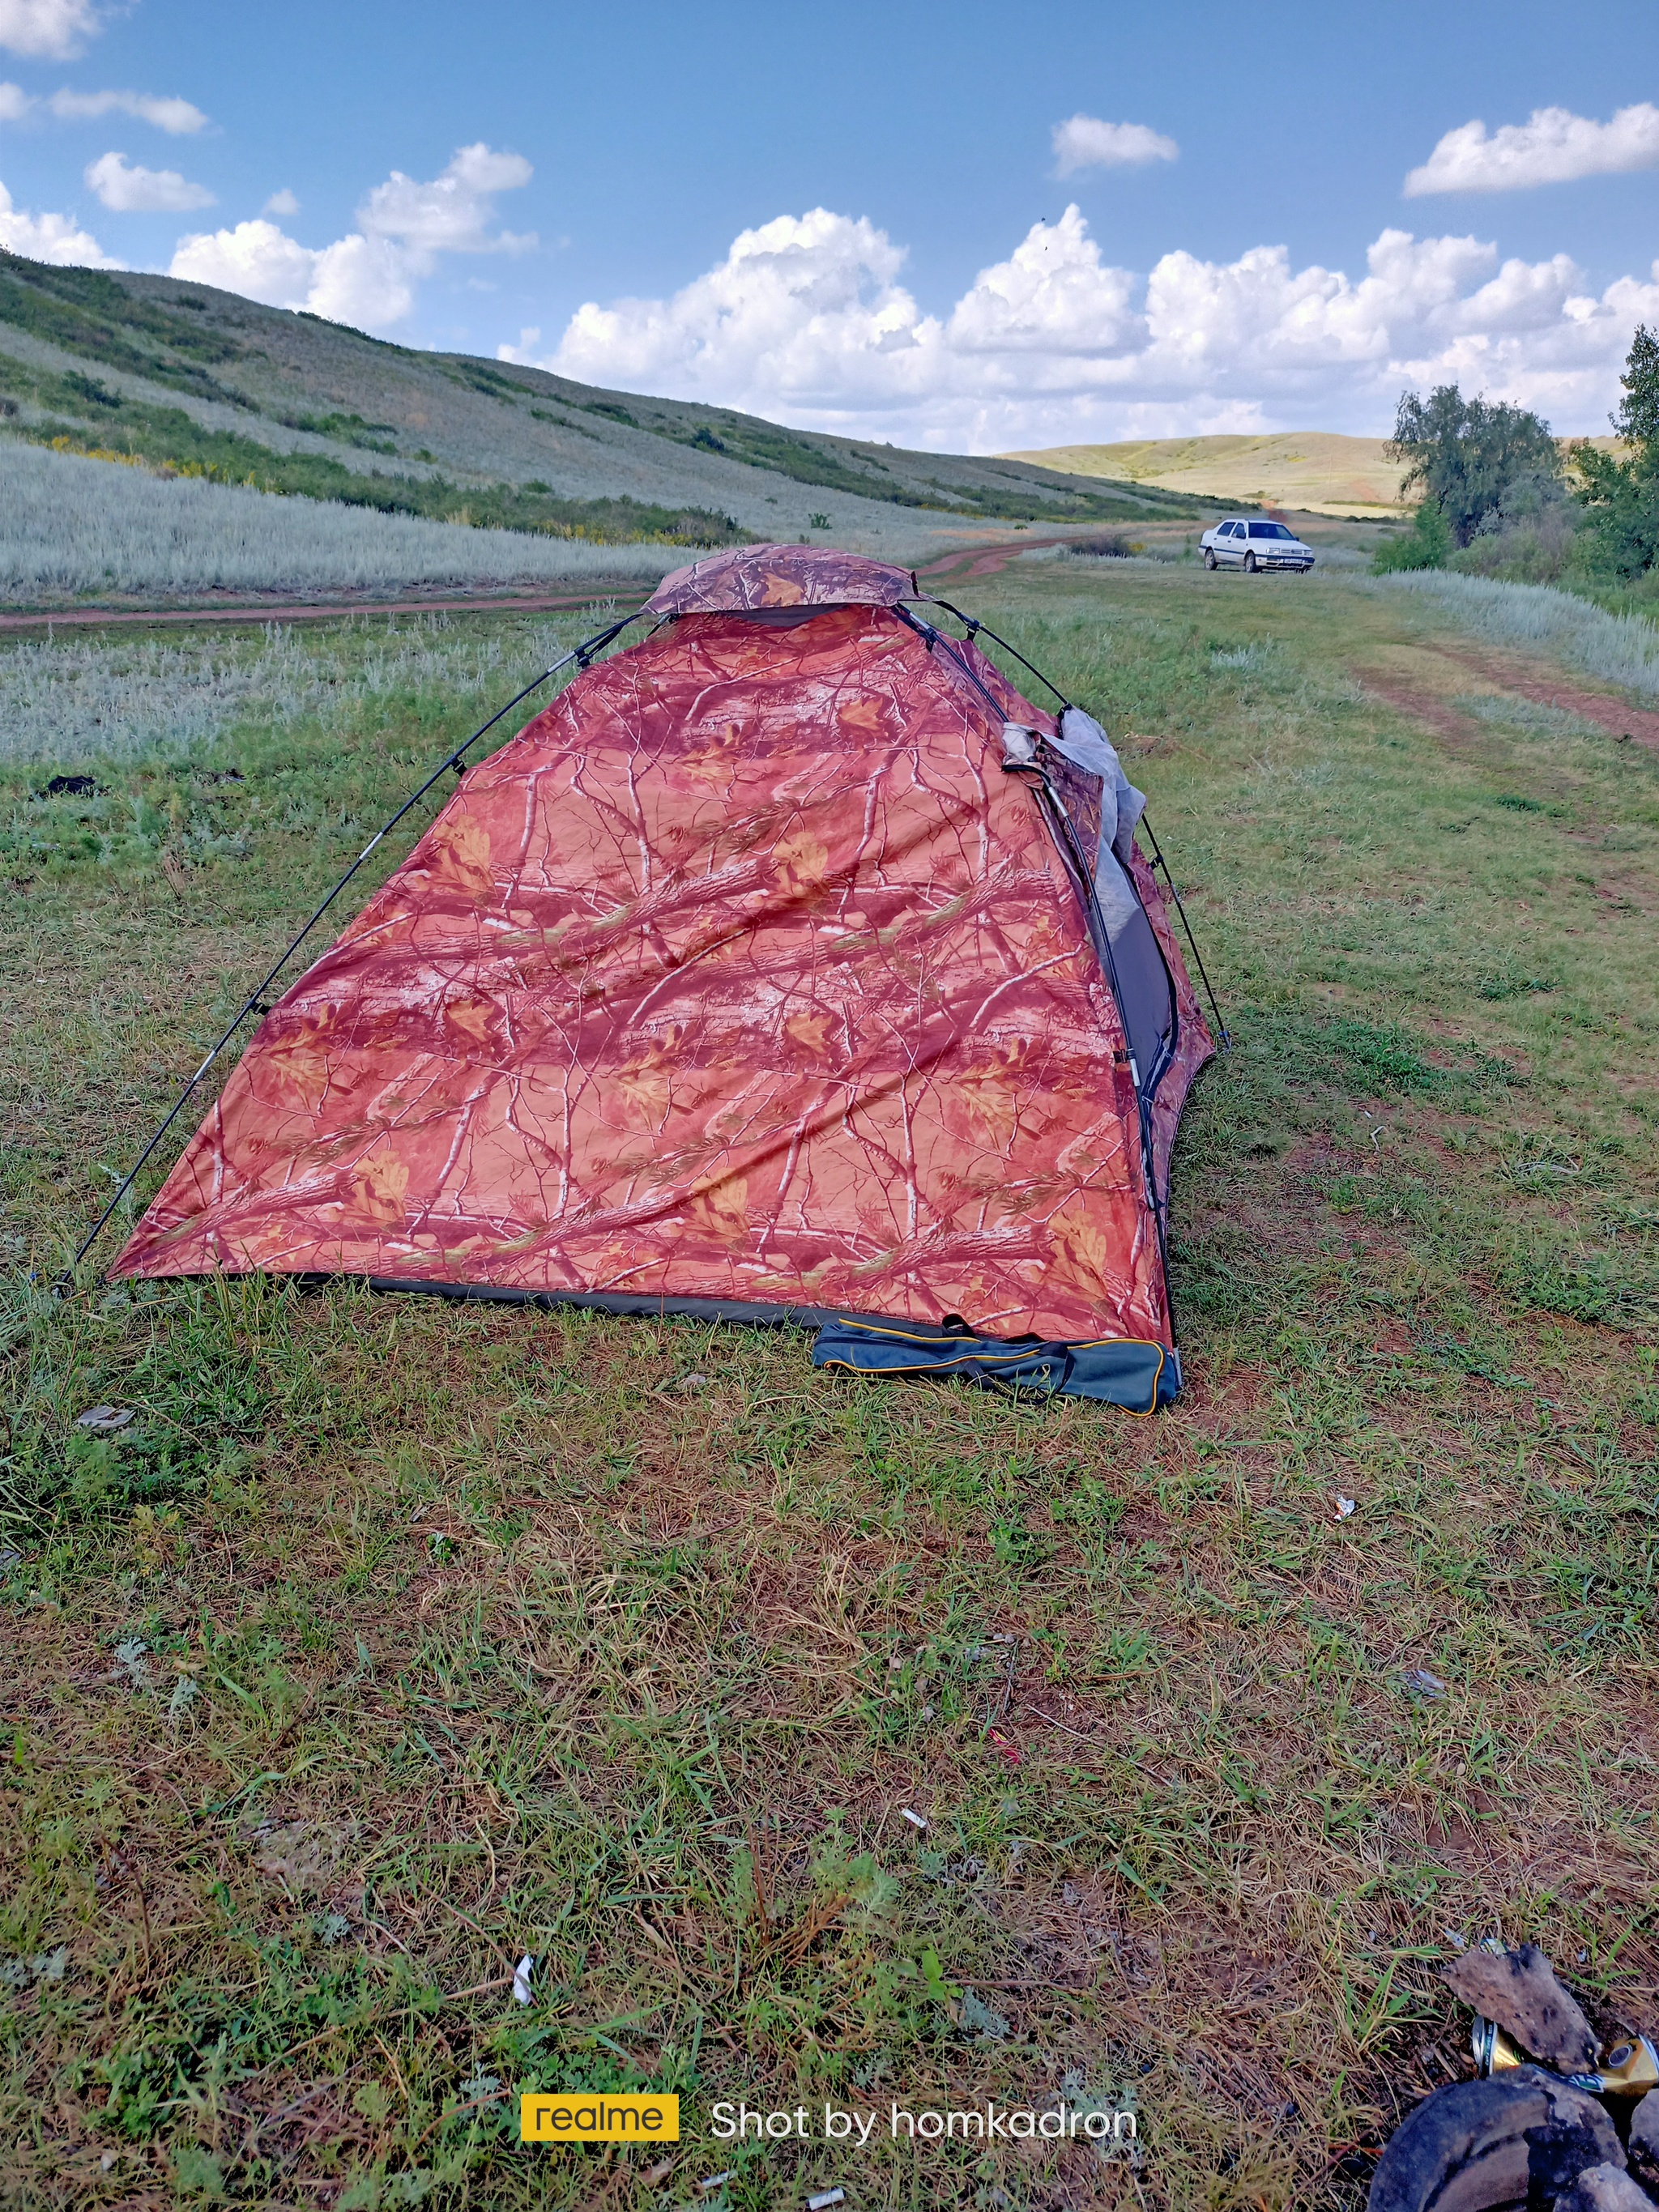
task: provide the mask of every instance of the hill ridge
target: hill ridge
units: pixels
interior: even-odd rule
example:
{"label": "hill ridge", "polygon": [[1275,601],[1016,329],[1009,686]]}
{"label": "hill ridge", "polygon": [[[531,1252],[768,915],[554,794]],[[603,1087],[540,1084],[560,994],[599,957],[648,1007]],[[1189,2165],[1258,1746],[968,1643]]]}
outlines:
{"label": "hill ridge", "polygon": [[204,285],[152,274],[56,268],[0,252],[0,404],[8,433],[88,453],[124,453],[182,471],[451,519],[612,539],[628,536],[714,544],[741,537],[823,538],[876,551],[900,551],[962,537],[963,524],[1109,525],[1199,516],[1216,504],[1158,487],[1006,458],[927,453],[779,425],[734,409],[592,387],[531,366],[405,347],[307,313],[274,308]]}

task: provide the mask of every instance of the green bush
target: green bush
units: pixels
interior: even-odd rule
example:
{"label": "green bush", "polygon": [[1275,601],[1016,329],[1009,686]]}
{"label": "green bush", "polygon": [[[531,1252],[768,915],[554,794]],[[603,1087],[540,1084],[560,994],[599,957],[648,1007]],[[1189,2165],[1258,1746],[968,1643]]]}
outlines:
{"label": "green bush", "polygon": [[1426,496],[1417,507],[1410,530],[1380,544],[1372,559],[1371,574],[1381,575],[1401,571],[1444,568],[1453,550],[1453,533],[1437,501]]}

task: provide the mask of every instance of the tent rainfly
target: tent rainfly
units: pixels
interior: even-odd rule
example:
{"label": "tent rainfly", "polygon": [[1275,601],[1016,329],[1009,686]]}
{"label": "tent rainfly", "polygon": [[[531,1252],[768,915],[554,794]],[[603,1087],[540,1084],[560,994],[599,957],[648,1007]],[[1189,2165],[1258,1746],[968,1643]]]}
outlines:
{"label": "tent rainfly", "polygon": [[757,545],[720,553],[667,578],[644,611],[660,618],[643,642],[589,666],[512,740],[472,768],[401,868],[269,1014],[115,1264],[124,1278],[252,1272],[367,1278],[375,1287],[814,1327],[817,1365],[1033,1386],[1152,1410],[1180,1388],[1164,1253],[1170,1153],[1185,1094],[1214,1048],[1135,829],[1142,808],[1100,726],[1074,706],[1051,718],[1024,702],[976,646],[924,620],[908,572],[829,550]]}

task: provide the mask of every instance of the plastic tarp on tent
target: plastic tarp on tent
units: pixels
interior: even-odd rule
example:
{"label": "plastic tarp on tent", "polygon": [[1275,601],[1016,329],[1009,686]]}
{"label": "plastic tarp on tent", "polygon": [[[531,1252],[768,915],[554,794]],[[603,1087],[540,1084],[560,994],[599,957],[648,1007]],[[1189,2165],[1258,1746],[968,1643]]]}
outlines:
{"label": "plastic tarp on tent", "polygon": [[1105,738],[1082,715],[1060,727],[1019,697],[981,653],[908,617],[913,579],[882,564],[803,548],[757,547],[720,555],[665,580],[652,605],[665,619],[643,642],[586,670],[510,742],[473,768],[404,865],[269,1015],[116,1264],[118,1275],[170,1277],[224,1270],[368,1277],[381,1285],[816,1323],[820,1364],[968,1374],[1152,1406],[1178,1387],[1159,1219],[1181,1103],[1211,1046]]}

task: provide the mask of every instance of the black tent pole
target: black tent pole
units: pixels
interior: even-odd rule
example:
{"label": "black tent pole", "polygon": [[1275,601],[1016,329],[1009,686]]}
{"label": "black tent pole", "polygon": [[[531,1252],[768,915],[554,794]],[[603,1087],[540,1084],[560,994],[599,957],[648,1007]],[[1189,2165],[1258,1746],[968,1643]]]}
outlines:
{"label": "black tent pole", "polygon": [[[1231,1036],[1220,1013],[1218,1001],[1179,893],[1152,827],[1144,811],[1140,817],[1152,846],[1154,864],[1162,868],[1215,1018],[1218,1039],[1224,1048],[1231,1049]],[[981,632],[1006,652],[1047,688],[1066,709],[1072,704],[1050,679],[1014,647],[988,626],[942,599],[933,598],[927,603],[938,605],[963,623],[972,639]]]}
{"label": "black tent pole", "polygon": [[1231,1034],[1220,1013],[1215,994],[1168,863],[1161,849],[1154,830],[1143,811],[1140,820],[1152,845],[1154,863],[1163,871],[1200,974],[1216,1021],[1218,1041],[1224,1049],[1231,1050]]}
{"label": "black tent pole", "polygon": [[464,757],[478,740],[537,690],[574,660],[585,670],[591,659],[646,610],[641,609],[575,647],[549,666],[447,757],[434,772],[380,830],[326,895],[278,958],[254,988],[190,1079],[52,1287],[60,1295],[73,1283],[74,1274],[133,1186],[141,1172],[222,1050],[250,1015],[270,1011],[264,1003],[265,993],[382,841],[389,836],[447,772],[462,774]]}

